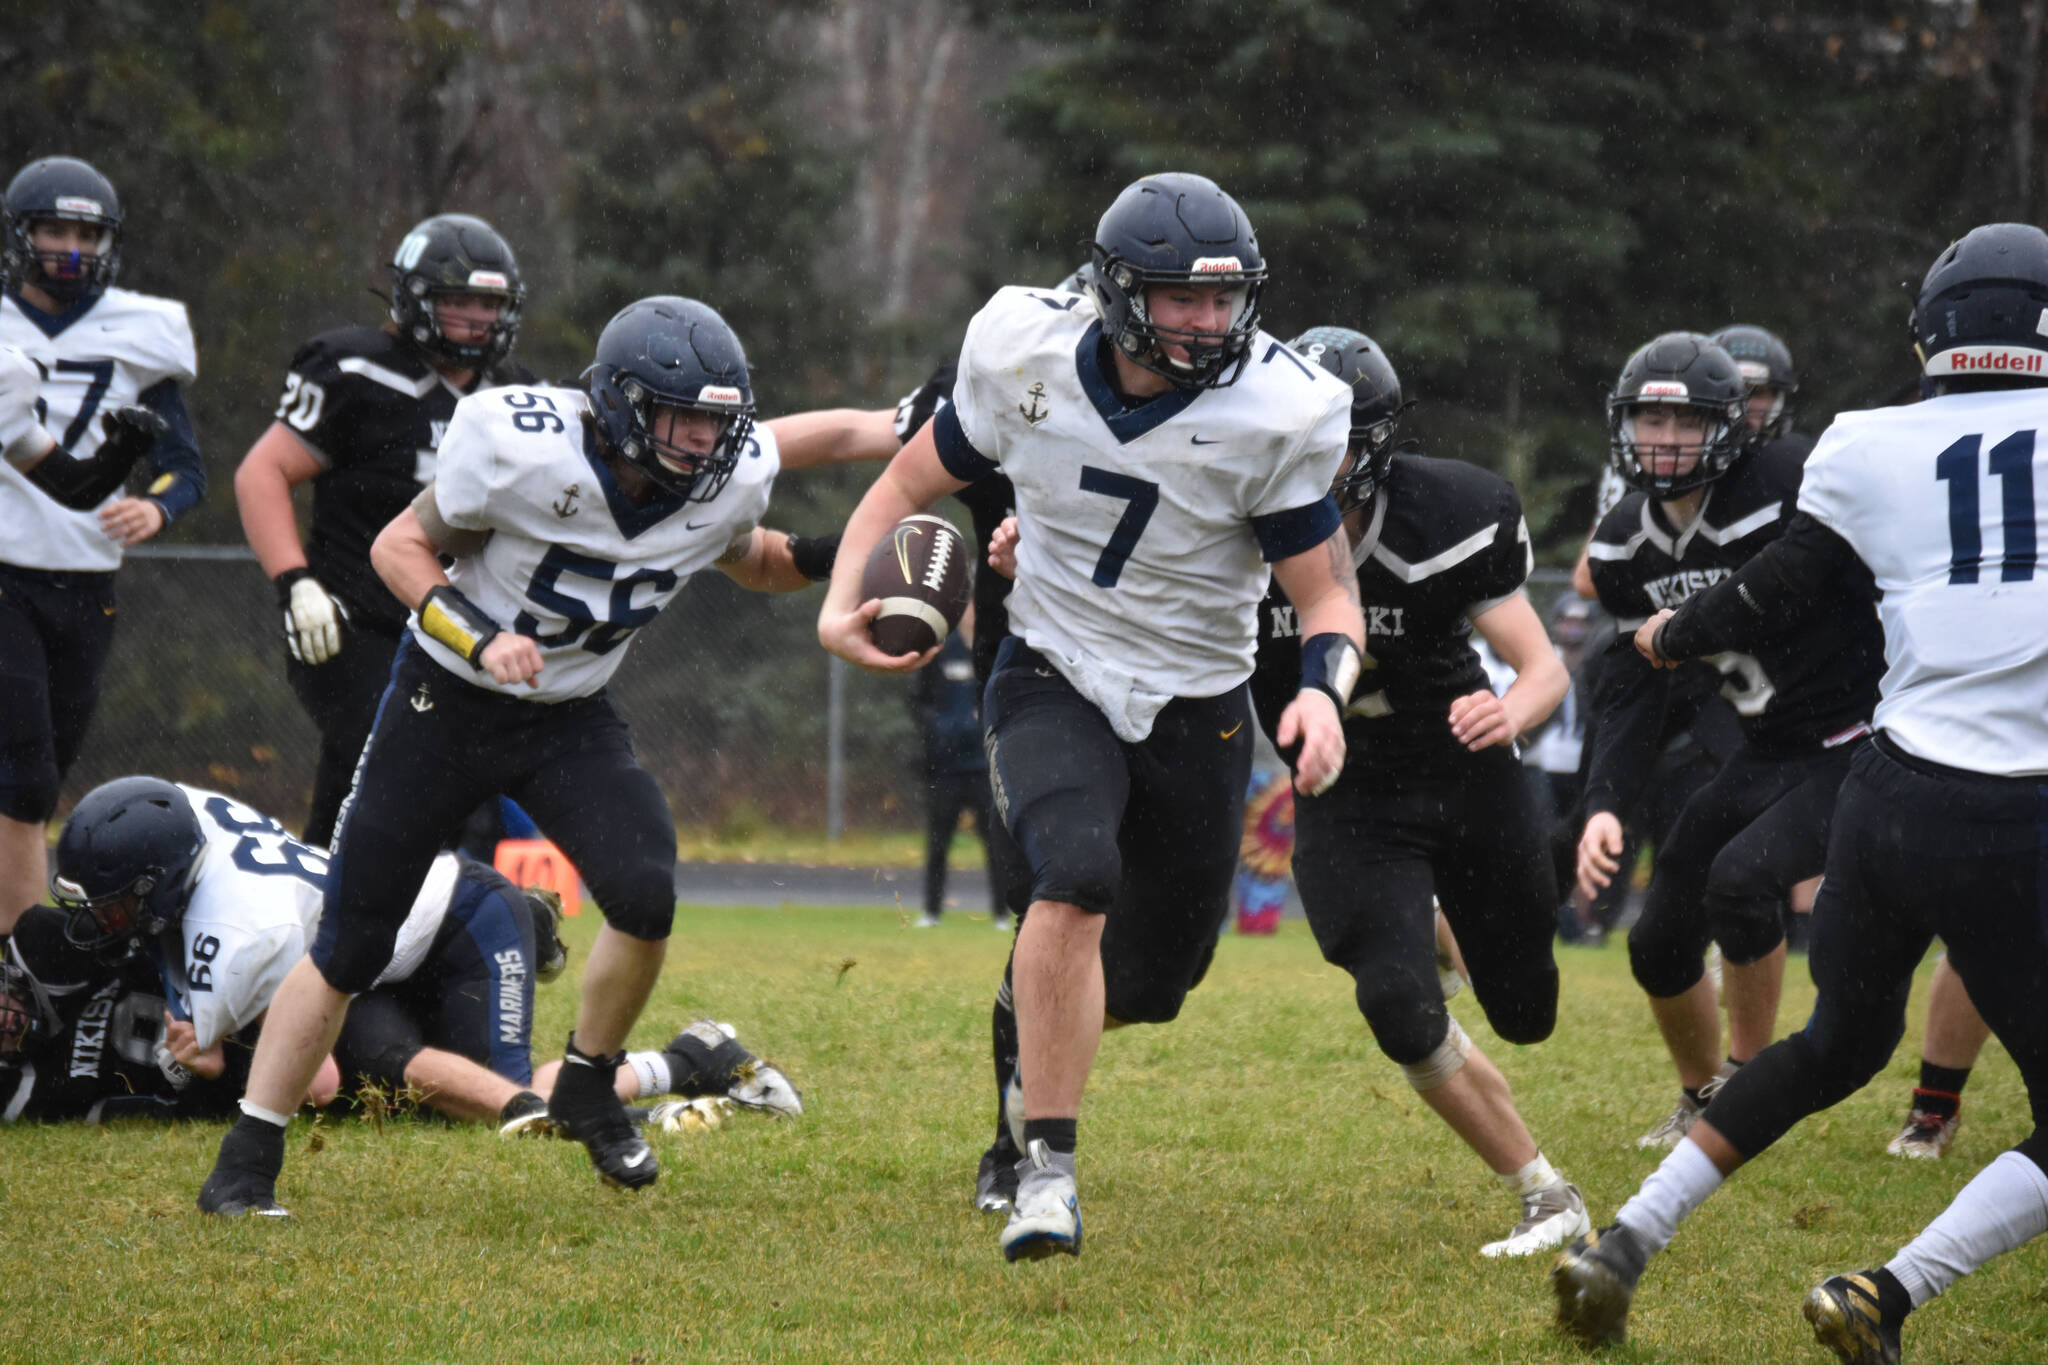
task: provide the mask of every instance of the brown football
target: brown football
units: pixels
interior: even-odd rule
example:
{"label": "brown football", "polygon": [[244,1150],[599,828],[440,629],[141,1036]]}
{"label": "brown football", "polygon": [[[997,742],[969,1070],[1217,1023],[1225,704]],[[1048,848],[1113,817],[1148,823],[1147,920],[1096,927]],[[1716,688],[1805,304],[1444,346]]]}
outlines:
{"label": "brown football", "polygon": [[862,574],[862,600],[882,599],[882,610],[870,624],[871,639],[884,654],[897,655],[926,651],[942,641],[958,623],[968,606],[973,575],[968,543],[948,520],[934,515],[920,514],[903,519],[871,552]]}

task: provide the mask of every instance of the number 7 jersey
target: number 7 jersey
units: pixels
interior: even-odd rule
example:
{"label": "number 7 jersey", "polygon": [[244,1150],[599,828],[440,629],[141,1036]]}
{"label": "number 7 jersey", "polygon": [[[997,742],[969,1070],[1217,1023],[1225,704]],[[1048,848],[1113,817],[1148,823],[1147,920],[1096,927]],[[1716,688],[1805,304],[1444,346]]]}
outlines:
{"label": "number 7 jersey", "polygon": [[664,492],[639,507],[629,501],[602,457],[581,390],[511,385],[460,400],[440,447],[433,495],[440,516],[454,529],[491,533],[482,550],[458,557],[448,576],[454,585],[506,630],[534,638],[544,655],[537,688],[499,683],[420,631],[416,612],[411,619],[414,641],[447,670],[468,683],[528,700],[550,702],[592,695],[610,681],[634,632],[653,620],[691,574],[714,563],[733,540],[754,528],[765,511],[780,462],[773,434],[756,427],[728,484],[710,502],[687,502]]}
{"label": "number 7 jersey", "polygon": [[1810,455],[1797,506],[1842,537],[1870,569],[1880,590],[1887,667],[1873,723],[1906,752],[1946,766],[2008,776],[2048,774],[2048,582],[2039,568],[2048,492],[2041,433],[2048,428],[2048,388],[1940,396],[1917,405],[1840,414]]}

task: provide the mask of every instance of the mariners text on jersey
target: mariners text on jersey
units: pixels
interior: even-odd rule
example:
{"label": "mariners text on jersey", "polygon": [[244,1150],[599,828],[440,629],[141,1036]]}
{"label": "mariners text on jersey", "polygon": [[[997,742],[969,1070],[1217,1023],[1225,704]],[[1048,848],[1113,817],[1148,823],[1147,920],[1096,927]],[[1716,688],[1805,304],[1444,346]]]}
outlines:
{"label": "mariners text on jersey", "polygon": [[780,461],[773,434],[758,425],[728,483],[711,502],[688,502],[663,492],[637,507],[626,495],[603,457],[582,391],[538,386],[510,386],[472,395],[459,402],[440,450],[432,496],[441,517],[452,528],[492,533],[480,551],[458,557],[448,574],[452,584],[505,629],[535,639],[544,659],[537,687],[502,684],[420,630],[416,612],[411,622],[415,641],[446,670],[479,687],[543,703],[595,694],[608,682],[634,632],[651,621],[694,572],[711,565],[735,539],[755,527],[766,510]]}
{"label": "mariners text on jersey", "polygon": [[1010,609],[1012,631],[1055,664],[1128,741],[1142,738],[1168,697],[1217,695],[1240,684],[1251,670],[1266,563],[1313,549],[1337,530],[1337,513],[1326,493],[1348,441],[1350,389],[1262,332],[1254,336],[1248,364],[1232,386],[1202,390],[1175,389],[1128,408],[1107,376],[1114,373],[1098,317],[1080,296],[1012,287],[998,292],[970,324],[960,355],[953,404],[933,418],[939,456],[952,476],[971,482],[999,468],[1014,484],[1021,539]]}

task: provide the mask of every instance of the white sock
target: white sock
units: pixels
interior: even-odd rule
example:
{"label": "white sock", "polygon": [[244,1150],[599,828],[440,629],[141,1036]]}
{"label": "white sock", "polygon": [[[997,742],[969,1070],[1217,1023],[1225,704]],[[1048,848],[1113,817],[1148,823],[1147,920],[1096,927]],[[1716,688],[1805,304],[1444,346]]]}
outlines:
{"label": "white sock", "polygon": [[1540,1151],[1533,1160],[1515,1172],[1504,1174],[1497,1173],[1497,1178],[1512,1195],[1519,1199],[1556,1184],[1561,1178]]}
{"label": "white sock", "polygon": [[626,1053],[626,1064],[637,1078],[639,1098],[669,1094],[673,1082],[670,1065],[664,1053],[649,1051]]}
{"label": "white sock", "polygon": [[1907,1290],[1916,1309],[1989,1260],[2048,1231],[2048,1177],[2034,1161],[2016,1151],[2006,1151],[1982,1170],[1930,1224],[1885,1266]]}
{"label": "white sock", "polygon": [[239,1101],[240,1111],[245,1115],[263,1121],[281,1129],[289,1127],[290,1116],[257,1105],[246,1099]]}
{"label": "white sock", "polygon": [[1617,1222],[1629,1229],[1652,1253],[1661,1252],[1675,1234],[1678,1223],[1691,1214],[1725,1179],[1697,1143],[1688,1138],[1682,1140],[1616,1214]]}

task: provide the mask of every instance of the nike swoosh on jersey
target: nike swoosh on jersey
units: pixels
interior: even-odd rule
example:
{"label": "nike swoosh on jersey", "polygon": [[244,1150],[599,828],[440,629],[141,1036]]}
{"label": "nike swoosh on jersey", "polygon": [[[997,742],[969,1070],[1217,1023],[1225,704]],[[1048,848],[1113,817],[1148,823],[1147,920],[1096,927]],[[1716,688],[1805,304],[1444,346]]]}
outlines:
{"label": "nike swoosh on jersey", "polygon": [[685,522],[685,528],[688,530],[702,529],[713,524],[712,522],[702,523]]}
{"label": "nike swoosh on jersey", "polygon": [[1190,439],[1192,444],[1197,445],[1207,445],[1220,443],[1220,439],[1207,439],[1203,438],[1198,435],[1192,435]]}

